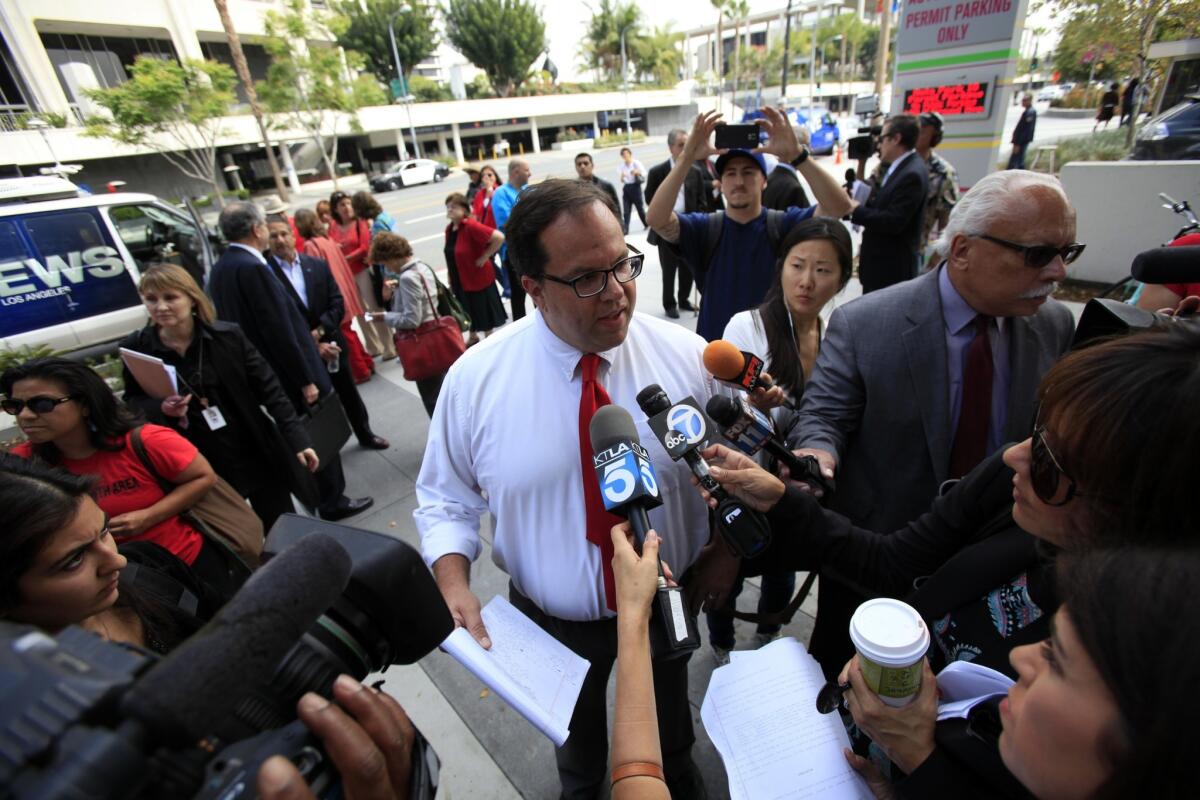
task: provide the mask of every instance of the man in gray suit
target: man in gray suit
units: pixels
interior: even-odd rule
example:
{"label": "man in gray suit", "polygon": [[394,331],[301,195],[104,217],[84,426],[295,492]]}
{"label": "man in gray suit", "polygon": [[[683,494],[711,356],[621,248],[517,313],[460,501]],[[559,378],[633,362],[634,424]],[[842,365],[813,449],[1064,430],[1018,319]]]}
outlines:
{"label": "man in gray suit", "polygon": [[[811,380],[806,384],[798,423],[790,442],[817,457],[827,475],[836,475],[838,488],[828,505],[861,527],[889,533],[926,511],[944,480],[958,478],[1002,444],[1027,438],[1033,424],[1037,386],[1043,374],[1068,348],[1075,325],[1070,311],[1049,296],[1083,247],[1075,245],[1076,215],[1057,179],[1028,171],[996,172],[977,182],[954,209],[937,245],[944,262],[925,275],[854,300],[832,314]],[[829,675],[835,675],[852,653],[846,633],[848,618],[863,597],[843,584],[822,580],[817,623],[810,649]]]}

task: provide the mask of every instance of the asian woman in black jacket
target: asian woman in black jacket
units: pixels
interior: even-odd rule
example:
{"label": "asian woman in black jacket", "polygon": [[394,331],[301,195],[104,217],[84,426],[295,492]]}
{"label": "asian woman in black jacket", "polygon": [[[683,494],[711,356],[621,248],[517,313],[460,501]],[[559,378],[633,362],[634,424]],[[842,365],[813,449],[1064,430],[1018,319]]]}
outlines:
{"label": "asian woman in black jacket", "polygon": [[[211,303],[188,273],[175,265],[159,264],[144,270],[138,287],[151,319],[148,325],[123,339],[122,347],[159,358],[176,369],[179,378],[178,393],[164,398],[150,396],[126,366],[124,373],[126,403],[141,410],[149,421],[170,427],[192,441],[217,472],[247,498],[268,531],[280,514],[295,511],[291,496],[290,468],[282,464],[275,426],[287,444],[287,450],[313,473],[320,466],[308,435],[268,364],[235,324],[217,321]],[[271,418],[264,415],[260,407],[266,408]]]}

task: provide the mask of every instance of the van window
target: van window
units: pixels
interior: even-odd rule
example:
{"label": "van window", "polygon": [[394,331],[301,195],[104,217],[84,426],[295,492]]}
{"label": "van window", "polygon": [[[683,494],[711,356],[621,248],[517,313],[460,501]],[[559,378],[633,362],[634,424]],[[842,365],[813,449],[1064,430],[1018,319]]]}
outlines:
{"label": "van window", "polygon": [[183,267],[203,288],[206,275],[203,235],[189,218],[156,205],[136,204],[109,207],[108,214],[119,234],[141,271],[154,263],[170,263]]}
{"label": "van window", "polygon": [[7,337],[135,306],[140,302],[132,277],[95,209],[77,209],[6,217],[0,220],[0,337]]}

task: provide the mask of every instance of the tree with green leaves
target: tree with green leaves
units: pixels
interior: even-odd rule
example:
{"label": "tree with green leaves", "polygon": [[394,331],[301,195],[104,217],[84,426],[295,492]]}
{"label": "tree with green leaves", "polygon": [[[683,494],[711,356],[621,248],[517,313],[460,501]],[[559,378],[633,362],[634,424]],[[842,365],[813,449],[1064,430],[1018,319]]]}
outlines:
{"label": "tree with green leaves", "polygon": [[630,0],[624,3],[619,0],[601,0],[596,8],[588,7],[592,12],[583,41],[580,46],[580,54],[589,68],[595,70],[598,78],[610,82],[621,81],[621,36],[624,32],[627,60],[634,61],[634,53],[644,51],[641,29],[642,15],[637,5]]}
{"label": "tree with green leaves", "polygon": [[[1056,57],[1064,62],[1071,59],[1083,60],[1089,46],[1094,54],[1102,48],[1109,53],[1105,64],[1138,78],[1143,89],[1153,76],[1147,50],[1153,42],[1195,36],[1200,30],[1200,0],[1046,0],[1053,16],[1068,16]],[[1132,147],[1136,131],[1136,121],[1128,127],[1127,146]]]}
{"label": "tree with green leaves", "polygon": [[416,65],[430,56],[438,46],[433,6],[416,0],[333,0],[329,7],[339,17],[337,41],[340,46],[361,55],[366,66],[380,83],[387,86],[397,75],[389,34],[389,23],[394,19],[396,46],[407,80]]}
{"label": "tree with green leaves", "polygon": [[263,45],[271,58],[266,80],[258,84],[258,91],[268,109],[280,115],[285,124],[303,129],[318,146],[329,176],[337,187],[336,155],[339,123],[347,117],[352,131],[361,132],[356,110],[364,106],[385,104],[386,95],[370,75],[356,75],[354,71],[362,62],[352,54],[347,54],[339,48],[322,45],[319,40],[329,40],[339,24],[338,18],[316,12],[303,0],[287,0],[285,12],[267,11],[264,20],[266,35]]}
{"label": "tree with green leaves", "polygon": [[548,48],[540,11],[531,0],[449,0],[443,9],[446,25],[446,35],[451,45],[476,66],[485,72],[496,94],[501,97],[509,97],[529,76],[534,60]]}
{"label": "tree with green leaves", "polygon": [[648,77],[659,85],[672,86],[679,81],[684,62],[684,55],[680,47],[683,38],[682,34],[671,31],[670,24],[660,27],[656,27],[649,35],[639,36],[634,49],[633,58],[639,76]]}
{"label": "tree with green leaves", "polygon": [[725,0],[725,13],[728,20],[733,22],[735,30],[734,43],[733,101],[736,103],[737,92],[739,88],[742,44],[741,37],[741,24],[748,19],[750,11],[749,0]]}
{"label": "tree with green leaves", "polygon": [[108,139],[121,144],[149,148],[162,156],[183,174],[213,186],[216,202],[223,206],[223,187],[216,168],[217,141],[224,132],[222,122],[236,101],[234,72],[227,65],[212,61],[185,60],[183,64],[150,56],[138,56],[133,65],[129,80],[115,87],[88,91],[87,96],[105,110],[106,114],[93,116],[86,121],[84,136]]}

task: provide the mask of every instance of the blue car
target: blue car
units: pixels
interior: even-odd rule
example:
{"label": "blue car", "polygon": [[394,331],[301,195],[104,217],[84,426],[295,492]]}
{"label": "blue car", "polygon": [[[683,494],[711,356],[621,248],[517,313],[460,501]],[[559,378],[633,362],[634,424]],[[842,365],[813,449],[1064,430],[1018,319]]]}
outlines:
{"label": "blue car", "polygon": [[[820,105],[812,105],[811,110],[813,119],[820,121],[816,125],[810,124],[807,114],[809,106],[788,108],[786,112],[787,117],[794,124],[806,128],[810,135],[810,149],[815,154],[832,154],[840,139],[840,130],[838,125],[825,107]],[[742,119],[742,123],[749,123],[764,116],[760,110],[745,112]]]}

